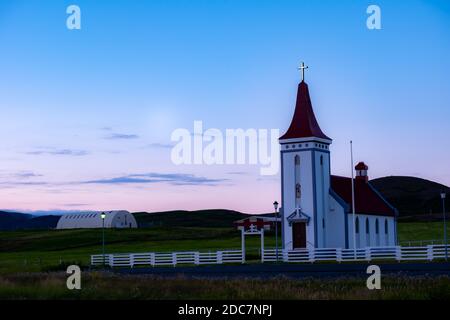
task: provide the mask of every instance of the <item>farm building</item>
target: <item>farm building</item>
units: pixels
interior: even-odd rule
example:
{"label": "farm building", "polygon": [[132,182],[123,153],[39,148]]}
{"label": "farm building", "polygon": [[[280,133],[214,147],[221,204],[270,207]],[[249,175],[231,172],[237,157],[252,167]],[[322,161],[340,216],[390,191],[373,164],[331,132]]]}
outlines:
{"label": "farm building", "polygon": [[134,217],[131,213],[127,211],[122,210],[120,211],[107,211],[101,212],[102,211],[81,212],[62,215],[57,224],[56,229],[66,229],[89,228],[103,228],[103,223],[101,215],[103,213],[105,214],[104,223],[104,228],[137,228],[137,223]]}

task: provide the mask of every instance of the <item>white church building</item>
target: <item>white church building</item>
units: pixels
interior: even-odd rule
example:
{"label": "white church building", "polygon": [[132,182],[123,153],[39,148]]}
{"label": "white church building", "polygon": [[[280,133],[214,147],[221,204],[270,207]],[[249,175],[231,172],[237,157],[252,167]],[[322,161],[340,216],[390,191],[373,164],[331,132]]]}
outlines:
{"label": "white church building", "polygon": [[[397,228],[396,224],[397,210],[384,199],[380,193],[371,185],[368,179],[368,166],[361,161],[355,168],[356,174],[354,186],[355,219],[353,219],[352,194],[352,178],[331,175],[330,168],[330,146],[333,140],[325,135],[319,126],[313,111],[307,84],[302,80],[298,87],[296,104],[294,114],[290,125],[286,133],[279,138],[281,157],[281,184],[282,204],[280,211],[282,222],[282,237],[283,249],[290,250],[301,248],[354,248],[355,242],[357,247],[393,246],[397,244]],[[352,232],[355,224],[355,236]]]}

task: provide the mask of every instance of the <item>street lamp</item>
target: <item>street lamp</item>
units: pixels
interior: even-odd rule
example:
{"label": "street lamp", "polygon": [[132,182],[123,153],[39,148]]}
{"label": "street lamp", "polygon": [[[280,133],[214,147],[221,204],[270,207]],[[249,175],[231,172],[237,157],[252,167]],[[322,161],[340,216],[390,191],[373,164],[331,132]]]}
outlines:
{"label": "street lamp", "polygon": [[278,222],[277,215],[278,203],[276,200],[273,204],[274,208],[275,224],[276,247],[276,261],[278,264]]}
{"label": "street lamp", "polygon": [[445,255],[445,259],[447,262],[448,258],[448,254],[447,241],[447,233],[446,220],[445,203],[446,194],[445,192],[441,192],[442,205],[443,209],[444,228],[444,237]]}
{"label": "street lamp", "polygon": [[102,212],[100,216],[101,216],[102,222],[102,252],[103,270],[105,267],[105,227],[105,219],[106,215],[105,212]]}

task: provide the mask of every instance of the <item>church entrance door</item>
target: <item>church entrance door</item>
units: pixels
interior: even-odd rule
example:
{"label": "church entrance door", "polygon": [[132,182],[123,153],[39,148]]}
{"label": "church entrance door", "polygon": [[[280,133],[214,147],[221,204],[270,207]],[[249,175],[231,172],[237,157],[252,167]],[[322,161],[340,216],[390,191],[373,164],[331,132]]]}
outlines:
{"label": "church entrance door", "polygon": [[304,222],[295,222],[292,227],[293,233],[293,249],[302,248],[306,248],[306,223]]}

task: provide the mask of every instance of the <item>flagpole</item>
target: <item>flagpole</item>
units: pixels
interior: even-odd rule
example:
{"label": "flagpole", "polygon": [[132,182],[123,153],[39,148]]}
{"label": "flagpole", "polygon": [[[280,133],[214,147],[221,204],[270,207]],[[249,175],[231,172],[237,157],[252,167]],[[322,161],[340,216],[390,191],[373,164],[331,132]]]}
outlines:
{"label": "flagpole", "polygon": [[354,180],[353,161],[353,154],[352,141],[350,141],[351,162],[351,179],[352,199],[352,208],[353,228],[353,235],[354,255],[355,260],[356,258],[356,232],[355,227],[356,229],[355,218],[355,199]]}

